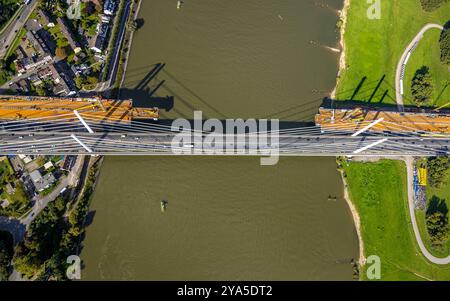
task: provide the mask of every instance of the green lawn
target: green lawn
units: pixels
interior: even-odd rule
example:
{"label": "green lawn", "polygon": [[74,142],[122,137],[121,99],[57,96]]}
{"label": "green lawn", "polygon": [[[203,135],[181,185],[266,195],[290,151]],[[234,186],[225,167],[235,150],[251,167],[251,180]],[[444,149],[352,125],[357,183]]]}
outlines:
{"label": "green lawn", "polygon": [[62,32],[60,27],[57,23],[55,26],[47,29],[50,34],[51,34],[53,39],[55,40],[57,47],[65,47],[69,46],[69,43],[63,32]]}
{"label": "green lawn", "polygon": [[[450,265],[440,266],[429,263],[421,254],[414,237],[408,210],[406,183],[406,167],[402,161],[383,160],[375,163],[366,163],[352,162],[348,164],[343,164],[349,186],[350,196],[360,214],[365,256],[378,255],[381,259],[381,280],[423,280],[427,279],[438,280],[450,280]],[[366,279],[365,266],[361,272],[361,279]]]}
{"label": "green lawn", "polygon": [[[440,61],[440,53],[439,40],[441,32],[439,29],[430,29],[424,36],[416,50],[413,53],[407,65],[404,81],[405,94],[404,97],[405,104],[413,104],[411,90],[411,83],[415,73],[419,69],[423,66],[426,66],[430,68],[430,72],[433,79],[434,90],[433,92],[432,101],[428,105],[445,104],[450,102],[450,76],[449,67],[444,65]],[[450,11],[449,13],[449,19],[450,17]]]}
{"label": "green lawn", "polygon": [[[0,161],[0,199],[7,199],[10,204],[4,209],[0,207],[0,215],[4,215],[14,217],[18,217],[27,211],[30,206],[30,202],[25,192],[25,187],[24,189],[23,183],[18,180],[15,175],[11,165],[7,160],[2,160],[4,161]],[[5,190],[6,183],[11,183],[12,181],[15,185],[15,193],[10,196]]]}
{"label": "green lawn", "polygon": [[[430,23],[444,24],[450,20],[450,2],[444,5],[436,11],[429,13],[423,11],[418,0],[390,0],[381,2],[381,19],[371,20],[367,18],[367,10],[369,6],[366,1],[351,1],[348,13],[348,20],[345,34],[347,69],[342,71],[337,90],[337,100],[354,100],[389,103],[395,103],[395,73],[398,62],[405,48],[425,24]],[[422,42],[426,46],[420,47],[412,60],[412,64],[419,64],[420,58],[425,56],[425,63],[434,68],[439,60],[439,51],[437,41],[431,41],[436,38],[436,34],[430,31]],[[441,82],[443,74],[441,69],[436,72],[437,79]],[[445,97],[443,96],[437,100],[438,104],[445,103]],[[405,87],[410,85],[407,78]],[[438,85],[436,94],[440,93]],[[436,58],[430,58],[436,54]],[[430,50],[431,46],[436,49]],[[412,73],[416,71],[407,70]],[[410,69],[415,68],[411,65]]]}
{"label": "green lawn", "polygon": [[[428,250],[434,255],[438,257],[445,257],[450,255],[450,241],[447,241],[446,245],[442,249],[433,248],[429,239],[429,236],[426,229],[425,211],[416,211],[416,218],[418,223],[422,238]],[[441,200],[444,200],[448,208],[450,208],[450,176],[448,173],[443,184],[441,188],[435,188],[427,187],[427,209],[429,203],[433,197],[437,197]]]}

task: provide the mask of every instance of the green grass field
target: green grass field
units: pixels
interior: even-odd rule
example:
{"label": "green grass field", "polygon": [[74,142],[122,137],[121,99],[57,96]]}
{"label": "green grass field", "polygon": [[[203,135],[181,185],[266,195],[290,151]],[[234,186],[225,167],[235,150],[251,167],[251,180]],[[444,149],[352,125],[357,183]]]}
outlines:
{"label": "green grass field", "polygon": [[[366,1],[351,1],[348,13],[348,21],[345,35],[347,68],[342,73],[338,84],[336,97],[340,100],[369,101],[373,103],[395,103],[395,73],[398,62],[403,52],[407,46],[425,24],[432,23],[444,24],[450,20],[450,2],[430,14],[422,10],[419,0],[390,0],[381,2],[381,19],[370,20],[367,16],[369,5]],[[420,64],[421,55],[424,59],[424,64],[429,64],[434,70],[439,60],[438,42],[432,40],[436,38],[436,33],[429,31],[422,43],[412,59],[413,64]],[[445,74],[440,69],[436,72],[436,77],[440,84],[437,88],[435,95],[440,94],[442,78]],[[444,103],[448,95],[446,90],[445,95],[435,101],[438,105]],[[416,72],[411,64],[408,68],[408,74]],[[410,86],[410,79],[406,79],[405,86]],[[431,46],[437,49],[430,50]],[[449,72],[446,77],[450,77]]]}
{"label": "green grass field", "polygon": [[[413,105],[411,90],[411,83],[416,71],[423,66],[429,67],[433,80],[434,91],[433,92],[432,101],[428,105],[432,106],[445,104],[450,102],[450,77],[449,66],[443,65],[440,61],[440,55],[439,40],[441,32],[439,29],[430,29],[424,36],[416,50],[412,54],[407,66],[404,79],[405,86],[404,84],[405,91],[404,100],[405,104]],[[450,8],[449,10],[449,19],[450,17]]]}
{"label": "green grass field", "polygon": [[[366,163],[352,162],[343,165],[347,178],[350,196],[360,214],[365,256],[378,255],[381,259],[381,280],[391,281],[396,280],[450,280],[450,265],[440,266],[429,263],[422,255],[415,240],[408,211],[406,170],[404,163],[400,161],[384,160],[374,163]],[[361,279],[366,280],[365,267],[361,272]]]}

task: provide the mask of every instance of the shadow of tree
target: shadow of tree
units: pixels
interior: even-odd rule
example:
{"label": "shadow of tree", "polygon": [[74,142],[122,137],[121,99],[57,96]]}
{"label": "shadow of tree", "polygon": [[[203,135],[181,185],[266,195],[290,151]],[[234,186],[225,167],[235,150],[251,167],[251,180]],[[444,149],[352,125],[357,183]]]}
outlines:
{"label": "shadow of tree", "polygon": [[442,213],[446,218],[448,214],[448,208],[445,199],[442,199],[436,196],[433,196],[430,201],[428,205],[428,207],[426,213],[427,216],[431,215],[437,212],[438,212]]}

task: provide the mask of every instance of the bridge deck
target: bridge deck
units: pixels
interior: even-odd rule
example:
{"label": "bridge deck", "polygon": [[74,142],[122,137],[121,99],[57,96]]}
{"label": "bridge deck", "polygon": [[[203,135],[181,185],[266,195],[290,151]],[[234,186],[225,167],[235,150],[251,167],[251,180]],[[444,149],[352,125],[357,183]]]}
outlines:
{"label": "bridge deck", "polygon": [[403,112],[381,111],[360,108],[350,109],[331,109],[321,108],[315,118],[315,122],[323,128],[331,130],[336,129],[341,129],[344,127],[350,131],[356,131],[362,128],[364,124],[383,118],[383,122],[378,123],[370,129],[370,131],[417,132],[429,132],[437,134],[450,134],[450,115],[446,114],[413,112]]}
{"label": "bridge deck", "polygon": [[127,122],[136,119],[153,119],[158,118],[158,110],[154,108],[147,109],[143,108],[133,108],[133,104],[132,100],[126,100],[120,101],[107,99],[91,98],[57,98],[35,97],[0,96],[0,119],[7,120],[36,119],[34,118],[48,118],[48,120],[57,120],[65,118],[76,110],[84,116],[106,121],[116,121]]}

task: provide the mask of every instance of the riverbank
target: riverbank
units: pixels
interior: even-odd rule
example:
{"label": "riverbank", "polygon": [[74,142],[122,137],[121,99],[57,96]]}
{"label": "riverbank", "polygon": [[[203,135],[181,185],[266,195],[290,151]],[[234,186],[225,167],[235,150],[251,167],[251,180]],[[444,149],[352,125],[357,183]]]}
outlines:
{"label": "riverbank", "polygon": [[[347,181],[343,169],[339,167],[339,172],[341,177],[344,189],[344,198],[350,210],[355,227],[358,239],[359,245],[359,256],[358,263],[360,267],[364,266],[366,259],[364,255],[364,243],[361,232],[361,224],[360,217],[355,205],[350,198]],[[331,94],[331,99],[336,99],[336,93],[339,83],[342,71],[346,69],[346,52],[345,33],[347,25],[348,17],[347,19],[348,12],[350,5],[351,0],[344,0],[343,7],[340,13],[340,43],[341,52],[339,60],[338,71],[336,82],[336,85]]]}
{"label": "riverbank", "polygon": [[340,22],[339,20],[340,28],[339,26],[340,32],[340,46],[341,50],[338,67],[338,71],[336,81],[336,85],[331,94],[331,99],[335,99],[336,98],[336,94],[337,88],[339,85],[339,83],[342,71],[345,70],[346,66],[346,51],[345,34],[347,23],[347,18],[348,10],[350,6],[350,0],[344,0],[343,8],[340,12]]}
{"label": "riverbank", "polygon": [[340,173],[344,189],[344,198],[350,210],[355,227],[355,229],[357,234],[359,247],[359,256],[358,261],[359,267],[365,266],[364,265],[366,261],[366,258],[364,254],[364,243],[361,232],[361,220],[358,212],[355,205],[350,198],[348,184],[343,170],[342,167],[339,167],[339,173]]}
{"label": "riverbank", "polygon": [[[125,80],[125,75],[127,71],[129,59],[131,51],[131,48],[133,44],[133,40],[135,32],[135,30],[130,31],[127,31],[125,38],[125,42],[123,46],[125,50],[126,48],[124,61],[122,64],[122,60],[123,52],[122,54],[119,63],[120,64],[118,74],[118,79],[119,99],[120,97],[120,90],[122,87]],[[141,8],[142,2],[142,0],[138,0],[136,9],[134,10],[133,10],[137,2],[133,2],[131,8],[134,22],[136,22],[138,16]],[[135,26],[139,26],[139,24],[135,24]],[[138,29],[140,28],[136,28],[136,30]]]}

